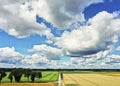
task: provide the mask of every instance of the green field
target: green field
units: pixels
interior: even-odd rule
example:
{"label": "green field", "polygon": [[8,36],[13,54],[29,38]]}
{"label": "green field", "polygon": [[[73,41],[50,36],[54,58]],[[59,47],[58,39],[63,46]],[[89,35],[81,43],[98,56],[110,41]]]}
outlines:
{"label": "green field", "polygon": [[91,71],[64,71],[61,73],[66,74],[120,74],[120,72],[115,72],[117,71],[113,72],[115,71],[97,71],[99,72]]}
{"label": "green field", "polygon": [[[40,78],[35,78],[35,82],[40,82],[38,83],[47,82],[54,82],[58,80],[58,72],[48,71],[43,71],[42,74],[42,78],[38,79]],[[6,72],[7,74],[7,76],[3,78],[1,82],[4,83],[9,83],[10,81],[8,78],[8,76],[10,72]],[[23,75],[22,74],[21,83],[27,83],[31,81],[31,80],[28,81],[27,77],[23,77],[25,76]],[[12,81],[15,82],[15,80]]]}

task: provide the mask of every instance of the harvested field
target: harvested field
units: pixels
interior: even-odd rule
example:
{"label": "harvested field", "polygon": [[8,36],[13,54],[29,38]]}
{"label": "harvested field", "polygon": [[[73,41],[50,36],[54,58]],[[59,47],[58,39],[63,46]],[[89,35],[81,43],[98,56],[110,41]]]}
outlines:
{"label": "harvested field", "polygon": [[120,77],[110,76],[98,74],[64,74],[63,85],[66,86],[120,86]]}
{"label": "harvested field", "polygon": [[120,74],[107,74],[105,75],[112,76],[120,77]]}
{"label": "harvested field", "polygon": [[54,86],[54,83],[0,83],[0,86]]}

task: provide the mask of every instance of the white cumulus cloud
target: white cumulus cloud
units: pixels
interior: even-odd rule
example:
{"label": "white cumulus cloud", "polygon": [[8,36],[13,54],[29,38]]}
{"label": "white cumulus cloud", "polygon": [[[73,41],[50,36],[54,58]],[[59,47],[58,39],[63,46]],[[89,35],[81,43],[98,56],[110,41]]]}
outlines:
{"label": "white cumulus cloud", "polygon": [[115,63],[120,65],[120,55],[113,54],[106,57],[108,58],[105,59],[105,63],[108,64],[115,64]]}
{"label": "white cumulus cloud", "polygon": [[58,0],[60,1],[52,0],[32,0],[24,5],[28,6],[29,5],[32,10],[41,17],[48,21],[49,22],[50,22],[55,26],[59,28],[63,28],[61,29],[67,28],[73,23],[77,22],[78,21],[84,21],[84,14],[82,13],[85,7],[89,6],[91,4],[95,3],[102,2],[102,0]]}
{"label": "white cumulus cloud", "polygon": [[85,55],[89,55],[98,53],[98,52],[107,50],[111,49],[111,48],[114,44],[115,43],[118,41],[118,38],[120,34],[120,19],[118,15],[120,15],[116,12],[117,13],[109,13],[105,11],[98,13],[97,15],[90,19],[88,21],[85,26],[78,27],[78,29],[73,30],[69,32],[69,31],[64,32],[61,37],[58,38],[56,42],[56,46],[57,45],[61,48],[66,51],[67,54],[74,57],[75,56],[79,57]]}
{"label": "white cumulus cloud", "polygon": [[36,53],[30,56],[31,55],[25,55],[21,62],[26,65],[30,65],[34,66],[39,65],[39,66],[48,64],[49,60],[48,59],[43,57],[40,55]]}
{"label": "white cumulus cloud", "polygon": [[51,30],[46,27],[43,23],[39,24],[36,21],[36,13],[32,11],[29,11],[27,7],[25,7],[27,6],[16,1],[15,3],[12,3],[8,1],[5,2],[4,0],[2,3],[1,1],[0,12],[0,29],[1,29],[9,34],[14,36],[20,38],[26,37],[33,34],[46,35],[48,37],[52,35],[51,32]]}
{"label": "white cumulus cloud", "polygon": [[[43,66],[44,68],[46,66],[47,68],[49,63],[49,59],[47,59],[47,58],[40,55],[41,54],[35,53],[30,55],[26,54],[22,54],[22,53],[16,51],[14,47],[2,47],[4,48],[0,48],[0,63],[1,67],[5,67],[7,68],[11,67],[9,68],[14,67],[12,68],[17,67],[25,67],[26,68],[31,66],[31,68],[34,68],[38,66],[39,68]],[[51,64],[52,66],[52,63]]]}
{"label": "white cumulus cloud", "polygon": [[0,48],[0,61],[1,63],[14,64],[20,64],[23,57],[23,55],[16,51],[14,47],[10,48],[11,47],[2,47],[4,48]]}
{"label": "white cumulus cloud", "polygon": [[32,50],[30,50],[40,54],[45,57],[46,57],[51,60],[59,60],[62,55],[63,57],[63,53],[62,50],[54,47],[48,46],[44,44],[42,45],[34,45]]}

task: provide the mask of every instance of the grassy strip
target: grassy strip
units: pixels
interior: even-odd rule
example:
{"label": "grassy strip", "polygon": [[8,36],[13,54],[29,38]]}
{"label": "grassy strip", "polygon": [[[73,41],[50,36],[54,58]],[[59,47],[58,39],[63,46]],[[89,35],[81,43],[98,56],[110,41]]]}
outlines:
{"label": "grassy strip", "polygon": [[[36,82],[53,82],[59,80],[57,79],[58,73],[59,72],[52,72],[46,77],[44,77],[40,79],[38,78],[36,78]],[[53,78],[53,79],[52,80],[52,78]]]}
{"label": "grassy strip", "polygon": [[50,81],[57,81],[58,79],[58,73],[53,73],[55,74],[52,74],[49,80]]}
{"label": "grassy strip", "polygon": [[120,74],[120,72],[110,72],[112,71],[109,72],[104,71],[106,72],[103,71],[99,72],[89,71],[64,71],[61,73],[66,74]]}
{"label": "grassy strip", "polygon": [[50,72],[42,72],[42,77],[46,77],[50,75],[52,73]]}
{"label": "grassy strip", "polygon": [[[42,75],[43,77],[39,79],[40,78],[35,78],[35,82],[40,82],[38,83],[45,82],[53,82],[58,80],[58,76],[57,78],[58,74],[58,72],[53,72],[50,71],[46,72],[42,72]],[[3,78],[2,83],[9,83],[10,81],[8,78],[8,76],[10,72],[7,72],[7,76]],[[28,81],[27,77],[23,77],[25,76],[23,75],[22,74],[21,83],[26,83],[32,81],[30,80]],[[13,80],[13,83],[15,83],[15,80]],[[50,78],[51,78],[51,79],[50,80]]]}

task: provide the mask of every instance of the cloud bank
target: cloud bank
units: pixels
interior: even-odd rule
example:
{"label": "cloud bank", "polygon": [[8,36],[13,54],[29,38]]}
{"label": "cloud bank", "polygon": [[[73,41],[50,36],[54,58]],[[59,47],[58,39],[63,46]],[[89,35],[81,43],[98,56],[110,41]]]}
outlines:
{"label": "cloud bank", "polygon": [[10,0],[1,2],[0,11],[1,11],[0,14],[0,27],[1,29],[9,34],[19,38],[23,38],[34,34],[45,35],[51,35],[51,30],[47,28],[44,24],[38,24],[36,21],[36,13],[28,10],[28,9],[25,5],[20,3],[20,2],[15,1],[11,2],[8,1]]}
{"label": "cloud bank", "polygon": [[63,28],[69,27],[69,25],[77,21],[77,20],[81,21],[84,20],[84,17],[81,11],[87,6],[88,6],[93,3],[103,2],[100,0],[89,0],[91,1],[85,0],[75,0],[77,1],[70,0],[72,1],[68,0],[64,1],[64,0],[57,1],[57,2],[53,0],[29,0],[28,2],[25,0],[19,0],[21,1],[14,0],[10,1],[8,0],[4,0],[6,1],[2,1],[0,7],[0,28],[9,34],[15,36],[19,38],[23,38],[33,34],[46,35],[51,36],[51,30],[46,27],[43,23],[39,24],[36,21],[36,15],[38,15],[49,22],[51,22],[54,26],[58,27]]}
{"label": "cloud bank", "polygon": [[[10,48],[11,47],[6,47],[0,48],[0,65],[6,65],[5,63],[12,65],[21,65],[25,64],[28,68],[30,64],[33,67],[41,67],[44,65],[46,68],[50,66],[50,67],[63,68],[69,68],[70,66],[74,68],[80,68],[84,67],[88,68],[92,66],[94,67],[98,67],[97,64],[101,63],[101,65],[111,65],[115,63],[119,63],[119,55],[108,55],[114,48],[114,44],[118,42],[120,34],[120,13],[118,12],[109,13],[105,11],[100,12],[98,13],[93,17],[87,20],[85,20],[83,10],[84,12],[84,9],[92,4],[103,2],[102,0],[62,0],[58,1],[54,0],[28,0],[30,1],[22,0],[19,1],[15,0],[5,0],[0,3],[0,29],[8,33],[9,34],[18,38],[25,38],[31,35],[37,34],[46,36],[47,40],[46,44],[33,45],[32,49],[29,50],[31,54],[30,55],[17,52],[14,47]],[[52,33],[52,28],[48,28],[46,24],[41,20],[41,22],[40,23],[36,22],[36,15],[51,23],[53,26],[58,28],[64,30],[62,34],[58,37],[54,37],[56,36]],[[61,61],[61,57],[63,57],[67,56],[71,59],[66,62],[59,62]],[[69,30],[71,26],[71,25],[75,25],[73,24],[78,24],[75,29]],[[79,24],[80,22],[84,23],[83,25]],[[116,49],[119,50],[119,47]]]}
{"label": "cloud bank", "polygon": [[116,13],[112,13],[112,14],[105,11],[98,13],[97,15],[90,19],[88,21],[85,26],[81,26],[77,28],[79,29],[72,30],[71,32],[67,31],[63,33],[61,37],[57,39],[56,45],[60,47],[64,50],[70,55],[74,57],[75,56],[79,57],[84,55],[88,55],[95,54],[101,51],[109,50],[113,45],[115,43],[118,41],[118,38],[120,34],[120,26],[119,21],[120,23],[120,18],[117,16],[120,15]]}
{"label": "cloud bank", "polygon": [[55,26],[62,29],[69,28],[69,27],[72,23],[76,23],[76,21],[84,21],[84,14],[81,12],[83,11],[85,7],[89,6],[89,5],[94,3],[103,2],[100,0],[83,0],[85,1],[81,0],[62,0],[58,1],[54,0],[47,0],[41,1],[42,0],[38,0],[34,1],[31,1],[25,4],[28,6],[29,4],[33,11],[41,17],[50,22]]}

